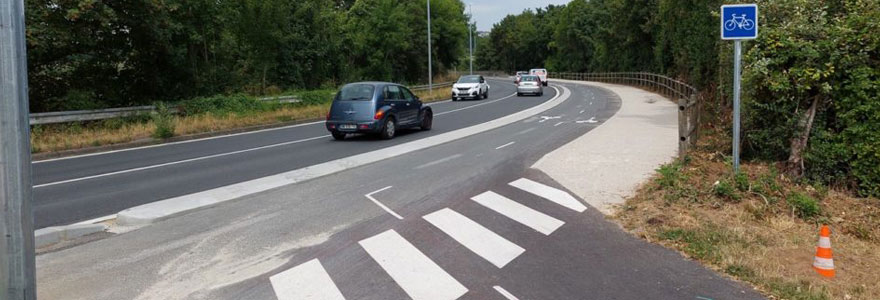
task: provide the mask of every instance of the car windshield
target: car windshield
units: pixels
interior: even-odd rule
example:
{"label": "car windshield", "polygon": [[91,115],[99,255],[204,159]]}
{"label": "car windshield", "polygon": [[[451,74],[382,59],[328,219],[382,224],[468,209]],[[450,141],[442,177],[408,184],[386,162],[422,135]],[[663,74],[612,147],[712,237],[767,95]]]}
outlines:
{"label": "car windshield", "polygon": [[342,90],[337,94],[336,101],[360,101],[371,100],[373,96],[375,88],[373,85],[367,84],[351,84],[353,85],[348,85],[342,88]]}
{"label": "car windshield", "polygon": [[478,76],[464,76],[459,79],[458,83],[480,83],[480,77]]}
{"label": "car windshield", "polygon": [[534,75],[543,75],[547,72],[544,70],[533,70],[530,72]]}

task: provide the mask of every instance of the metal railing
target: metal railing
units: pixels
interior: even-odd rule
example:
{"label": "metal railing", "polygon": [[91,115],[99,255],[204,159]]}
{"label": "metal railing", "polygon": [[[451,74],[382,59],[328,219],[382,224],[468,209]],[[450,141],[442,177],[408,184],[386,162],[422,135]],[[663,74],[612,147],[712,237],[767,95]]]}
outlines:
{"label": "metal railing", "polygon": [[[58,112],[34,113],[30,114],[29,119],[31,125],[49,124],[73,122],[92,121],[133,116],[141,114],[151,114],[155,112],[155,106],[138,106],[136,107],[116,108],[93,110],[66,111]],[[295,96],[279,96],[273,97],[258,98],[261,101],[277,101],[281,103],[294,103],[299,101]]]}
{"label": "metal railing", "polygon": [[690,148],[694,146],[699,136],[699,130],[700,112],[699,91],[687,83],[662,75],[644,72],[622,72],[600,73],[577,73],[551,72],[547,76],[552,79],[559,79],[585,81],[590,81],[633,86],[651,90],[669,98],[679,106],[678,115],[679,141],[679,157],[683,159],[687,154]]}

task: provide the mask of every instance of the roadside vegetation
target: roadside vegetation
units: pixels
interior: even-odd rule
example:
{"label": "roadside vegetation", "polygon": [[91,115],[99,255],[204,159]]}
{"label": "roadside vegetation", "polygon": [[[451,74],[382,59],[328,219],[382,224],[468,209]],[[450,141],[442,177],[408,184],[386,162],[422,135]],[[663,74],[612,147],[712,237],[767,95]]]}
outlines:
{"label": "roadside vegetation", "polygon": [[[723,273],[751,283],[775,299],[880,299],[880,201],[880,66],[880,0],[756,0],[761,12],[759,39],[744,42],[742,174],[731,174],[732,42],[719,40],[719,6],[737,2],[717,0],[680,1],[674,0],[574,0],[563,6],[554,6],[509,16],[496,25],[488,36],[478,40],[477,64],[481,69],[522,70],[544,65],[552,72],[610,72],[639,71],[660,73],[691,83],[702,92],[701,140],[686,160],[661,167],[655,180],[648,183],[618,211],[617,219],[638,236],[671,247]],[[820,224],[830,224],[838,278],[823,280],[811,268]]]}
{"label": "roadside vegetation", "polygon": [[[187,99],[239,94],[268,95],[285,90],[312,90],[338,86],[351,81],[378,80],[409,84],[427,82],[427,34],[426,7],[423,1],[368,0],[348,1],[324,0],[241,0],[221,1],[199,0],[125,1],[29,1],[25,2],[28,56],[30,112],[62,111],[150,105],[157,101],[179,102]],[[435,0],[431,2],[434,74],[443,74],[456,68],[463,69],[468,41],[468,27],[471,21],[461,0]]]}
{"label": "roadside vegetation", "polygon": [[[678,250],[690,257],[722,273],[752,284],[774,299],[880,299],[880,235],[880,199],[855,197],[850,191],[836,189],[811,180],[793,178],[780,171],[785,163],[747,162],[742,165],[741,173],[733,176],[729,146],[730,139],[726,131],[708,131],[683,164],[679,161],[660,167],[654,179],[641,187],[636,194],[617,210],[615,217],[624,227],[640,237]],[[832,230],[832,241],[837,277],[829,280],[818,275],[811,267],[821,224],[828,224]]]}

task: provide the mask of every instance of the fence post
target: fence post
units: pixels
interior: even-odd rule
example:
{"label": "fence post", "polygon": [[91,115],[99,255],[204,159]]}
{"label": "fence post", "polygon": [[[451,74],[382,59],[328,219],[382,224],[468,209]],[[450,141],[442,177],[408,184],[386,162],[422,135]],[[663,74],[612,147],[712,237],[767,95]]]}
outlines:
{"label": "fence post", "polygon": [[679,137],[679,158],[683,161],[687,154],[687,127],[688,123],[686,111],[687,110],[686,103],[687,100],[683,99],[679,99],[678,103],[679,105],[678,119]]}

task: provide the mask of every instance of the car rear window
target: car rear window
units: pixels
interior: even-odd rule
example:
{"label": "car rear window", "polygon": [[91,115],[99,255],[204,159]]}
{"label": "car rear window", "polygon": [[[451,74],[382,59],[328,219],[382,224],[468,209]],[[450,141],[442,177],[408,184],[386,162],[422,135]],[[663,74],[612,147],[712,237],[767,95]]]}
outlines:
{"label": "car rear window", "polygon": [[335,101],[371,101],[375,90],[375,86],[368,84],[351,84],[343,87],[337,95]]}
{"label": "car rear window", "polygon": [[538,69],[534,70],[533,70],[530,72],[534,75],[542,75],[546,74],[546,70]]}
{"label": "car rear window", "polygon": [[531,82],[540,80],[537,78],[539,77],[534,76],[523,76],[522,79],[522,81],[526,81]]}

